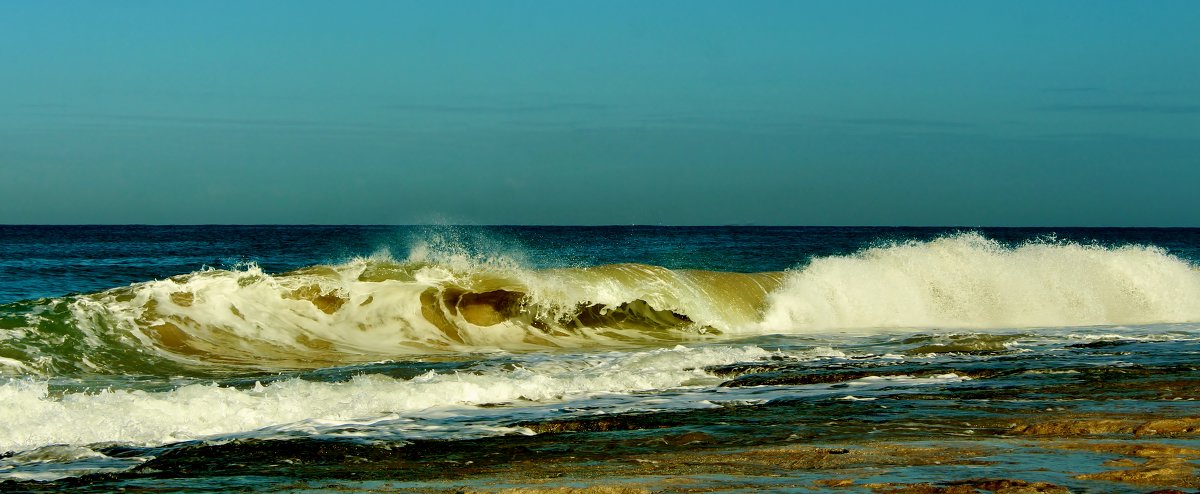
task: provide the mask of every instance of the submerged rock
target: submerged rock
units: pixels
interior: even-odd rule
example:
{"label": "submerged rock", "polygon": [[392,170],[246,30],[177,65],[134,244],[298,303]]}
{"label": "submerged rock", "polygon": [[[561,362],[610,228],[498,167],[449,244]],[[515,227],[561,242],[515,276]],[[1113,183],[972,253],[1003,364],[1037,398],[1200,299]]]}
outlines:
{"label": "submerged rock", "polygon": [[1140,436],[1176,436],[1200,434],[1200,417],[1180,417],[1148,420],[1139,418],[1072,418],[1052,419],[1038,422],[1013,424],[1008,430],[1009,434],[1064,437],[1090,435],[1130,434]]}
{"label": "submerged rock", "polygon": [[1178,487],[1200,487],[1200,478],[1195,475],[1195,466],[1189,461],[1182,458],[1152,458],[1132,468],[1119,470],[1113,470],[1090,474],[1078,474],[1075,478],[1086,480],[1100,480],[1122,482],[1143,485],[1166,485]]}
{"label": "submerged rock", "polygon": [[536,488],[514,488],[504,489],[497,491],[466,491],[472,494],[478,494],[495,492],[497,494],[649,494],[653,492],[645,488],[638,487],[611,485],[597,485],[585,487],[558,487]]}
{"label": "submerged rock", "polygon": [[903,484],[893,483],[867,484],[867,487],[880,494],[978,494],[982,491],[1000,494],[1069,494],[1070,489],[1047,482],[1030,482],[1013,479],[970,479],[936,484],[926,483]]}

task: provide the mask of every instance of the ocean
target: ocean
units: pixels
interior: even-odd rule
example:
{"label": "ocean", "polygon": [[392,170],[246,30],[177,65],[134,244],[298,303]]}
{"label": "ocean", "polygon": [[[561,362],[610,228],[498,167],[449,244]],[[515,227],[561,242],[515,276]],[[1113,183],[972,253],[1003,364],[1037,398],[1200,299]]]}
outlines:
{"label": "ocean", "polygon": [[393,226],[0,226],[0,491],[97,491],[726,492],[1129,492],[1200,487],[1194,464],[1200,452],[1200,229],[1060,228]]}

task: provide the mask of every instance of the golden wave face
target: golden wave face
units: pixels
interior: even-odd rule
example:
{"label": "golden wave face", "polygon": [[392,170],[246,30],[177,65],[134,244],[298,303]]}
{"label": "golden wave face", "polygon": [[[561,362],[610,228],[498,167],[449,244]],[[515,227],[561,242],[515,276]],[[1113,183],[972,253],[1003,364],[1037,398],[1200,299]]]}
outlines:
{"label": "golden wave face", "polygon": [[92,294],[5,306],[0,316],[0,368],[7,372],[185,372],[195,367],[293,369],[389,360],[416,355],[450,358],[469,353],[640,346],[769,333],[810,333],[887,328],[999,328],[1200,322],[1200,270],[1158,248],[1137,246],[1110,248],[1072,244],[1030,244],[1009,248],[971,233],[934,240],[879,247],[851,255],[820,258],[790,272],[740,273],[668,269],[644,264],[618,264],[579,268],[527,269],[508,263],[474,263],[359,259],[339,265],[315,266],[273,276],[253,266],[243,270],[206,270]]}
{"label": "golden wave face", "polygon": [[457,270],[434,264],[360,260],[337,266],[316,266],[273,276],[253,267],[244,271],[209,270],[84,296],[71,303],[76,320],[97,322],[124,331],[144,345],[171,357],[201,363],[278,368],[306,368],[390,359],[399,356],[504,350],[527,351],[605,345],[623,346],[668,343],[722,334],[738,324],[750,324],[761,317],[767,293],[781,285],[782,273],[751,274],[678,271],[638,264],[545,270]]}

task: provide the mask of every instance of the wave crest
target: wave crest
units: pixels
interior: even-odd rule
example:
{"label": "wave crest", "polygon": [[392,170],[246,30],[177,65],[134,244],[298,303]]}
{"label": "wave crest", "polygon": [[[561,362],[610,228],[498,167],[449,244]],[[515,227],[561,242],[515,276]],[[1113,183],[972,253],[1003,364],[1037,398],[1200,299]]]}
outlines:
{"label": "wave crest", "polygon": [[399,262],[385,255],[271,275],[252,265],[239,270],[207,270],[71,298],[5,305],[0,327],[0,365],[12,372],[178,372],[199,366],[303,368],[394,359],[400,356],[658,344],[711,337],[874,328],[999,328],[1200,322],[1200,270],[1156,247],[1142,246],[1105,247],[1070,243],[1036,242],[1010,247],[969,232],[937,239],[875,247],[852,255],[818,258],[789,272],[752,274],[669,269],[640,264],[534,270],[512,263],[432,256],[425,251]]}

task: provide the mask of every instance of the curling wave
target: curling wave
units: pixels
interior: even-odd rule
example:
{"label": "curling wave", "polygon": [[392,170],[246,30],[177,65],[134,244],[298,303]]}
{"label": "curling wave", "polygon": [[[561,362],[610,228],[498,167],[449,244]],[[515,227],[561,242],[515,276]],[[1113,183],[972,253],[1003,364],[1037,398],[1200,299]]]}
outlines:
{"label": "curling wave", "polygon": [[253,266],[238,270],[206,270],[87,295],[5,305],[0,316],[0,368],[16,373],[123,372],[178,373],[197,366],[302,368],[393,359],[401,356],[504,350],[515,351],[672,343],[690,339],[769,333],[792,333],[871,328],[996,328],[1200,322],[1200,270],[1153,246],[1106,247],[1041,241],[1010,248],[971,232],[932,240],[875,247],[852,255],[819,258],[788,272],[751,274],[669,269],[637,263],[534,271],[506,262],[478,262],[418,255],[401,262],[383,256],[271,275]]}

